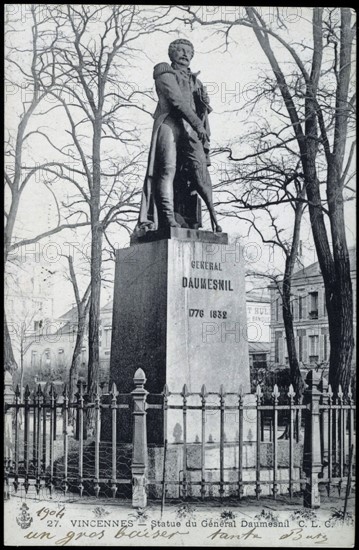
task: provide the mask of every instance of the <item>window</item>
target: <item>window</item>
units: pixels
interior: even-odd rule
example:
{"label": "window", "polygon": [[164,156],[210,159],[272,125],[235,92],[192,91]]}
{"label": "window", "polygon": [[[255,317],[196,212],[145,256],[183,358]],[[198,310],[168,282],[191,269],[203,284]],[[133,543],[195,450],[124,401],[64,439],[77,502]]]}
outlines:
{"label": "window", "polygon": [[110,346],[111,340],[111,326],[108,326],[104,327],[104,334],[105,346],[106,348]]}
{"label": "window", "polygon": [[279,363],[280,358],[279,357],[279,341],[282,335],[282,333],[280,332],[275,332],[275,362],[278,363]]}
{"label": "window", "polygon": [[325,334],[323,336],[324,341],[323,344],[323,360],[326,361],[328,360],[328,336],[329,335]]}
{"label": "window", "polygon": [[279,298],[277,298],[275,304],[275,320],[278,321],[279,321]]}
{"label": "window", "polygon": [[43,351],[42,352],[40,356],[40,371],[41,371],[40,375],[42,376],[43,373],[48,372],[48,371],[51,367],[51,350],[48,348]]}
{"label": "window", "polygon": [[317,335],[311,335],[310,337],[309,335],[310,343],[310,354],[313,355],[317,355],[318,353],[318,346],[319,336]]}
{"label": "window", "polygon": [[258,354],[253,354],[252,361],[253,367],[258,368],[266,368],[267,364],[266,359],[266,354],[264,353],[256,353]]}
{"label": "window", "polygon": [[310,303],[309,319],[318,319],[318,292],[317,291],[309,293]]}
{"label": "window", "polygon": [[58,362],[59,366],[63,366],[64,364],[64,349],[60,348],[58,350]]}
{"label": "window", "polygon": [[298,360],[302,362],[303,360],[303,338],[304,337],[300,336],[298,338]]}
{"label": "window", "polygon": [[310,363],[314,363],[318,361],[319,359],[318,347],[319,343],[319,336],[317,335],[313,335],[309,336],[309,348],[310,350],[309,355],[309,359]]}
{"label": "window", "polygon": [[303,362],[304,360],[304,338],[306,335],[306,330],[304,329],[299,329],[297,330],[298,342],[298,360]]}
{"label": "window", "polygon": [[42,327],[43,321],[41,320],[37,320],[39,321],[34,321],[34,331],[37,331],[41,329]]}
{"label": "window", "polygon": [[46,365],[50,365],[51,363],[51,354],[50,349],[46,349],[45,352],[45,363]]}
{"label": "window", "polygon": [[300,296],[298,298],[298,318],[301,319],[303,318],[303,298],[304,297]]}
{"label": "window", "polygon": [[31,367],[36,367],[37,365],[37,351],[33,350],[31,353]]}

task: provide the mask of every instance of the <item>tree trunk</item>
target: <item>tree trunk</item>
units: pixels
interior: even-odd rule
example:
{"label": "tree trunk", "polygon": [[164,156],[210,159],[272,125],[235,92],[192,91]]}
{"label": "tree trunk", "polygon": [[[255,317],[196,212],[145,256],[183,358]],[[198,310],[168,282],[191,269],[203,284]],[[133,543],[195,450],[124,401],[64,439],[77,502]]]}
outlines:
{"label": "tree trunk", "polygon": [[305,106],[305,132],[302,131],[297,111],[284,76],[270,46],[268,36],[257,29],[257,24],[262,25],[262,21],[258,21],[253,8],[246,7],[246,10],[256,36],[270,63],[278,84],[296,136],[301,156],[307,196],[309,203],[309,211],[313,237],[325,287],[331,349],[330,356],[330,372],[329,376],[333,391],[338,391],[339,383],[346,392],[350,379],[350,366],[353,348],[353,312],[351,279],[346,240],[341,176],[347,135],[348,101],[348,93],[351,65],[351,51],[353,36],[351,29],[351,8],[341,8],[340,68],[337,79],[334,140],[333,152],[331,152],[321,127],[323,142],[325,146],[328,170],[327,193],[333,252],[331,250],[322,207],[322,201],[316,167],[316,158],[318,150],[318,132],[317,123],[319,114],[316,102],[316,95],[323,54],[322,34],[322,10],[313,9],[313,28],[314,46],[311,75],[307,83]]}
{"label": "tree trunk", "polygon": [[91,253],[91,293],[89,319],[89,358],[88,381],[88,392],[92,397],[96,392],[97,385],[99,381],[99,339],[100,317],[101,276],[102,231],[97,223],[97,227],[93,227]]}
{"label": "tree trunk", "polygon": [[89,324],[89,355],[88,378],[88,392],[91,397],[95,395],[99,378],[99,339],[100,317],[101,277],[102,253],[102,225],[99,220],[100,208],[101,173],[100,169],[101,165],[100,147],[101,145],[101,119],[96,117],[94,123],[93,146],[93,183],[91,195],[91,235],[92,239],[91,248],[91,290],[90,301]]}
{"label": "tree trunk", "polygon": [[329,380],[333,390],[337,392],[340,384],[345,394],[350,386],[352,353],[354,345],[353,326],[353,295],[350,271],[349,254],[346,241],[342,191],[336,171],[331,167],[328,174],[328,205],[330,212],[331,230],[334,243],[333,252],[335,267],[335,276],[331,286],[331,293],[326,295],[330,340]]}
{"label": "tree trunk", "polygon": [[[75,401],[76,386],[77,382],[80,363],[81,355],[85,333],[86,327],[86,320],[88,311],[89,301],[86,301],[86,304],[84,303],[79,304],[78,309],[78,326],[76,340],[72,358],[69,374],[69,397],[71,402]],[[74,411],[71,408],[71,414]],[[71,416],[70,420],[72,420],[73,414]]]}
{"label": "tree trunk", "polygon": [[290,251],[286,258],[285,268],[282,287],[282,300],[283,320],[285,329],[288,355],[290,368],[291,380],[298,399],[302,396],[305,387],[301,373],[296,349],[292,310],[291,309],[291,289],[292,277],[298,253],[300,234],[300,228],[303,211],[303,204],[298,202],[295,207],[295,220],[292,241]]}
{"label": "tree trunk", "polygon": [[16,369],[17,370],[18,366],[14,357],[12,345],[10,336],[8,328],[7,320],[5,310],[4,312],[4,370],[9,371],[12,375]]}
{"label": "tree trunk", "polygon": [[23,388],[24,370],[24,355],[25,355],[23,347],[23,342],[21,342],[20,362],[20,400],[22,403],[23,397]]}
{"label": "tree trunk", "polygon": [[353,32],[351,28],[351,8],[341,8],[340,53],[340,77],[338,81],[336,93],[336,109],[333,154],[328,161],[327,184],[327,195],[333,245],[333,255],[335,267],[335,277],[332,295],[327,297],[331,302],[331,307],[327,310],[330,317],[329,328],[331,346],[329,366],[329,381],[336,392],[340,384],[345,394],[349,389],[351,374],[351,363],[354,344],[353,329],[353,296],[348,249],[346,239],[343,196],[343,183],[342,179],[349,111],[348,98],[351,69]]}

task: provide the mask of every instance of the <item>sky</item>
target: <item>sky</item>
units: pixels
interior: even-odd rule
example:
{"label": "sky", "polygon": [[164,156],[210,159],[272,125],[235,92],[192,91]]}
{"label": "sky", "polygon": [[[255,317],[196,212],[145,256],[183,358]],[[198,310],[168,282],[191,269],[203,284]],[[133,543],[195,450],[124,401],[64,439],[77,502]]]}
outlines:
{"label": "sky", "polygon": [[[143,36],[136,44],[139,53],[127,69],[129,87],[141,90],[152,88],[153,100],[146,100],[146,108],[154,113],[156,102],[152,74],[154,64],[168,60],[167,52],[170,41],[179,37],[188,38],[194,44],[195,54],[190,68],[195,72],[200,71],[199,77],[207,87],[213,110],[210,116],[212,138],[211,147],[222,147],[248,132],[251,115],[247,103],[260,75],[268,69],[268,63],[251,30],[242,26],[232,29],[228,49],[223,46],[223,38],[208,27],[193,27],[175,22],[170,33],[159,33],[154,36]],[[57,211],[52,192],[45,188],[41,177],[35,179],[26,187],[22,197],[16,226],[14,234],[28,237],[51,228],[56,221]],[[74,302],[71,286],[64,280],[61,260],[57,253],[58,245],[63,251],[64,244],[75,238],[83,243],[88,241],[88,230],[79,230],[76,235],[65,233],[51,238],[52,247],[47,240],[39,244],[41,251],[46,247],[46,255],[41,256],[52,269],[55,265],[58,272],[56,277],[54,310],[56,315],[62,314]],[[252,253],[252,267],[265,271],[269,262],[280,269],[283,265],[283,255],[273,252],[270,247],[263,245],[259,237],[252,232],[248,237],[248,225],[232,218],[224,218],[219,221],[224,230],[234,237],[241,236],[243,245]],[[287,36],[294,42],[299,43],[304,37],[311,41],[310,26],[311,10],[307,8],[284,8],[279,8],[281,17],[287,26]],[[6,127],[12,129],[16,126],[22,102],[26,97],[26,90],[14,92],[13,88],[6,87]],[[207,22],[216,16],[231,21],[243,14],[240,6],[201,6],[201,17]],[[7,7],[22,26],[19,40],[28,39],[31,28],[31,20],[27,5],[16,4]],[[302,227],[303,261],[306,266],[316,260],[309,223],[305,220]],[[152,124],[151,117],[135,109],[131,114],[141,130],[141,140],[149,146]],[[346,217],[348,244],[352,247],[355,243],[355,201],[346,204]],[[54,110],[48,117],[54,133],[60,134],[65,128],[64,116]],[[42,139],[33,139],[32,149],[40,151],[43,158],[51,157],[51,147]],[[120,247],[128,245],[129,239],[127,232],[116,229],[112,234],[113,240]],[[262,15],[268,23],[274,22],[275,7],[261,7]],[[276,53],[284,66],[290,61],[283,47],[276,47]],[[290,227],[289,211],[282,207],[281,220],[283,227]],[[221,166],[215,158],[212,167],[212,178],[215,183]],[[66,197],[68,190],[62,181],[61,189],[57,183],[56,193]],[[103,301],[111,299],[111,285],[107,285],[103,293]],[[240,157],[247,152],[245,142],[237,152]],[[208,216],[205,216],[205,225],[209,228]]]}

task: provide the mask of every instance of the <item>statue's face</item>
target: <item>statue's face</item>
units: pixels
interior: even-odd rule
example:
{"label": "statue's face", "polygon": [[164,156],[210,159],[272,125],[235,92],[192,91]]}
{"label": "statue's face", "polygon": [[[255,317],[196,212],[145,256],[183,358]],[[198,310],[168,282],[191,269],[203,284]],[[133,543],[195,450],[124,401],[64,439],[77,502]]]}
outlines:
{"label": "statue's face", "polygon": [[189,45],[185,44],[178,44],[175,49],[171,52],[171,60],[181,66],[187,68],[189,65],[193,55],[193,51],[191,47]]}

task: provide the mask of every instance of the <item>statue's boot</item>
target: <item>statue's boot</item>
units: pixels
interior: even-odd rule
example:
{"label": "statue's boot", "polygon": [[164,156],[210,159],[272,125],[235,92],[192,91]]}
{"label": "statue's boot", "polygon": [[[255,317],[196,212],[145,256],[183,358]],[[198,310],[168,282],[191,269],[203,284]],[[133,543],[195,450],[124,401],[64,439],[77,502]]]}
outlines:
{"label": "statue's boot", "polygon": [[203,169],[199,163],[193,163],[193,184],[196,190],[205,203],[208,209],[210,216],[212,228],[213,231],[218,233],[222,232],[222,228],[218,223],[215,211],[213,205],[213,200],[212,187],[209,173],[207,167]]}
{"label": "statue's boot", "polygon": [[176,221],[174,213],[174,198],[173,181],[173,177],[162,177],[157,181],[156,188],[156,202],[158,211],[159,227],[182,227]]}

